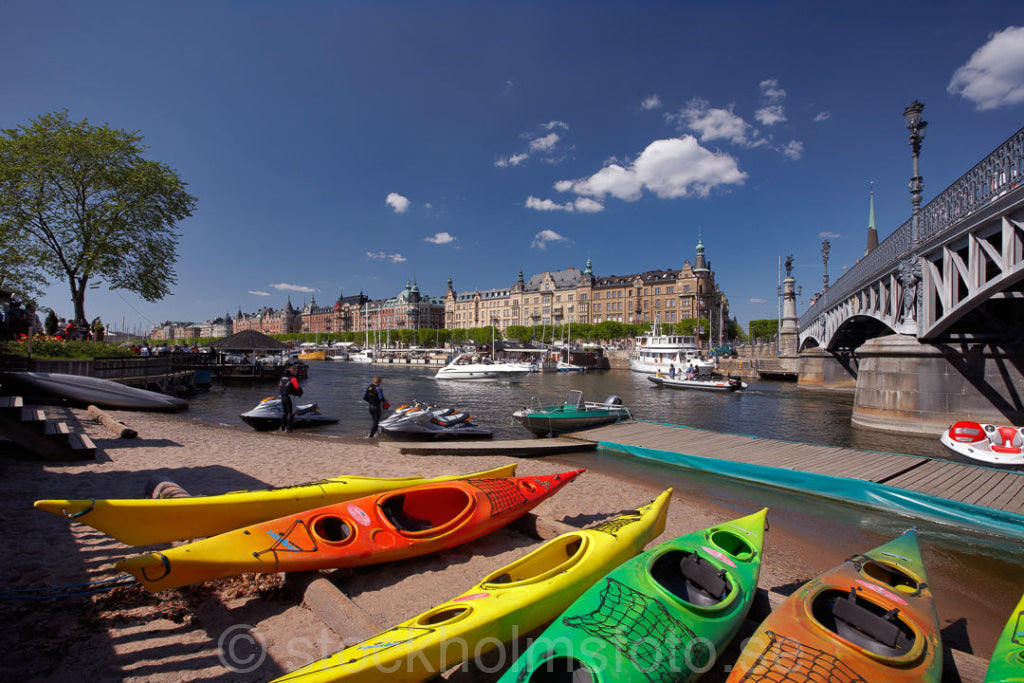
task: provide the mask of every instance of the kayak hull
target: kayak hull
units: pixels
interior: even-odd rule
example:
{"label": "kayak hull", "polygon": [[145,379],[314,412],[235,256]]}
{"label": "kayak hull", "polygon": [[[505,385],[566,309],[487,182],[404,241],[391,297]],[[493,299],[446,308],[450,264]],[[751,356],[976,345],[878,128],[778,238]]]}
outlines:
{"label": "kayak hull", "polygon": [[309,510],[190,543],[116,562],[115,568],[134,574],[148,591],[153,592],[246,572],[273,573],[361,566],[405,559],[443,550],[475,539],[501,527],[529,511],[584,471],[576,470],[554,475],[460,480],[416,486]]}
{"label": "kayak hull", "polygon": [[[501,683],[543,679],[545,672],[575,676],[571,680],[626,681],[692,680],[712,666],[714,658],[737,633],[752,604],[760,569],[766,509],[757,513],[668,541],[622,564],[590,588],[542,633],[501,679]],[[549,680],[564,680],[553,675]]]}
{"label": "kayak hull", "polygon": [[588,529],[563,534],[511,564],[494,571],[463,594],[349,648],[276,679],[275,683],[298,681],[308,683],[379,681],[385,671],[389,682],[421,681],[443,672],[462,661],[464,650],[480,656],[550,621],[604,574],[641,551],[644,546],[663,531],[671,488],[649,504]]}
{"label": "kayak hull", "polygon": [[59,399],[80,407],[95,406],[115,410],[173,412],[188,409],[188,402],[180,398],[133,387],[94,377],[57,373],[35,372],[5,372],[0,375],[0,381],[6,390],[15,392],[28,397],[47,399]]}
{"label": "kayak hull", "polygon": [[383,492],[424,484],[471,478],[498,478],[515,476],[515,464],[475,473],[427,478],[422,477],[378,478],[354,476],[334,478],[292,486],[252,491],[240,491],[217,495],[185,498],[42,500],[34,502],[35,507],[90,526],[128,545],[151,545],[212,536],[242,527],[301,512],[309,509],[343,502]]}
{"label": "kayak hull", "polygon": [[1024,597],[1022,597],[1011,614],[998,640],[994,650],[985,676],[984,683],[1024,683]]}
{"label": "kayak hull", "polygon": [[788,682],[818,681],[826,671],[825,679],[870,683],[881,681],[896,683],[903,681],[939,682],[942,677],[942,653],[938,619],[915,533],[911,530],[890,542],[847,561],[804,585],[772,612],[743,649],[727,681],[733,683],[769,680],[784,673]]}

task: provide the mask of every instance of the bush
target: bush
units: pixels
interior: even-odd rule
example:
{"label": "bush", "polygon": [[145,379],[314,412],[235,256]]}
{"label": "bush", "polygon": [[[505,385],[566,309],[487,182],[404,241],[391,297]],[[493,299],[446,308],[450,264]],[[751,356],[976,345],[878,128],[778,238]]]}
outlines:
{"label": "bush", "polygon": [[[58,338],[35,338],[32,343],[32,358],[61,360],[65,359],[82,360],[100,357],[130,357],[134,355],[129,348],[109,345],[102,342],[66,341]],[[4,353],[24,356],[28,354],[28,345],[26,340],[3,342],[2,349]]]}

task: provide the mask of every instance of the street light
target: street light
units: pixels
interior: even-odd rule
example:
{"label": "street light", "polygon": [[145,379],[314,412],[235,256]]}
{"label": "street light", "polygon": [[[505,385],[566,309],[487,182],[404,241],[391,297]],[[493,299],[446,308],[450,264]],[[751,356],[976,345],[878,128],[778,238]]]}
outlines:
{"label": "street light", "polygon": [[829,286],[829,282],[827,268],[828,261],[830,250],[830,243],[827,239],[822,241],[821,251],[824,266],[823,285],[823,293],[828,291]]}
{"label": "street light", "polygon": [[911,238],[912,247],[916,247],[919,242],[919,213],[923,187],[923,180],[919,172],[919,159],[921,144],[925,136],[926,122],[921,119],[924,105],[915,99],[904,111],[907,128],[910,132],[909,143],[912,148],[913,164],[913,175],[910,180],[909,186],[913,206],[912,215]]}

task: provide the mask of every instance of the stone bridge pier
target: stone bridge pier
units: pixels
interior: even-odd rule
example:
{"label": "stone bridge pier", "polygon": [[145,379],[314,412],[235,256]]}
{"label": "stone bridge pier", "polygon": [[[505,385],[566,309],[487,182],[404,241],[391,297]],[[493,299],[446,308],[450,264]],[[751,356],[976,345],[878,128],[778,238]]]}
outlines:
{"label": "stone bridge pier", "polygon": [[800,354],[800,382],[801,386],[845,389],[856,388],[851,422],[858,427],[936,437],[952,423],[961,420],[998,424],[1024,425],[1024,343],[963,342],[923,343],[909,335],[889,335],[869,340],[856,349],[854,359],[835,356],[821,349],[811,349]]}

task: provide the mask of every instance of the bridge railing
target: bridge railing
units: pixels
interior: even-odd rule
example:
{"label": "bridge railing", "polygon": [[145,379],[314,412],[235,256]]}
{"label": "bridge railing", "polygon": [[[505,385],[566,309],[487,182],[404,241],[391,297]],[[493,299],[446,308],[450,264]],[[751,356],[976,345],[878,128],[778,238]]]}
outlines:
{"label": "bridge railing", "polygon": [[[1006,192],[1019,186],[1024,178],[1024,127],[923,207],[919,214],[918,239],[921,243],[946,231]],[[912,248],[912,218],[908,220],[842,275],[801,317],[800,328],[804,328],[826,311],[846,299],[881,273],[891,270]]]}

